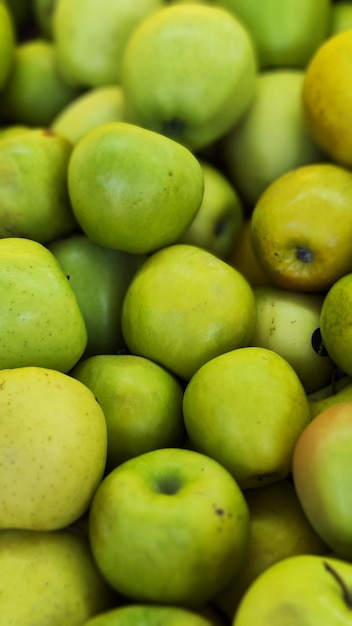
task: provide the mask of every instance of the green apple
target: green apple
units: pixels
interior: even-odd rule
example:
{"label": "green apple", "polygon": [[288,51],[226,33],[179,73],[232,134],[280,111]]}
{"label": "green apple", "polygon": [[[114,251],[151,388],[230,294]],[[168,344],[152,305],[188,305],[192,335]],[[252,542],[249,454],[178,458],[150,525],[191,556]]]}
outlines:
{"label": "green apple", "polygon": [[145,453],[127,461],[110,472],[98,486],[90,508],[89,533],[93,556],[104,578],[119,594],[138,602],[173,604],[186,607],[202,607],[222,588],[242,563],[248,542],[249,526],[248,508],[241,490],[227,470],[215,461],[194,451],[178,448],[164,448]]}
{"label": "green apple", "polygon": [[17,530],[0,530],[0,538],[1,600],[0,600],[2,624],[17,624],[23,626],[52,626],[60,624],[67,626],[78,626],[91,617],[114,606],[115,599],[114,594],[102,577],[93,560],[87,540],[80,534],[65,529],[53,532]]}
{"label": "green apple", "polygon": [[352,270],[352,249],[350,245],[352,234],[352,172],[336,164],[319,162],[301,166],[283,174],[269,185],[262,194],[255,206],[252,215],[252,237],[253,245],[259,261],[277,286],[295,291],[308,292],[324,292],[341,276]]}
{"label": "green apple", "polygon": [[250,514],[250,537],[249,546],[242,566],[229,585],[225,587],[215,599],[215,603],[229,619],[233,617],[244,594],[256,578],[269,567],[280,560],[298,554],[324,554],[329,550],[308,521],[301,506],[293,485],[288,480],[282,480],[265,486],[261,488],[249,490],[244,493]]}
{"label": "green apple", "polygon": [[183,626],[213,626],[213,622],[195,611],[177,606],[165,606],[161,604],[138,604],[125,605],[106,611],[84,622],[81,626]]}
{"label": "green apple", "polygon": [[352,560],[352,531],[351,527],[352,503],[352,482],[350,470],[350,461],[352,453],[352,401],[346,401],[327,408],[317,415],[302,432],[296,443],[293,458],[292,472],[295,488],[302,507],[311,525],[323,540],[335,554],[346,560]]}
{"label": "green apple", "polygon": [[170,372],[148,359],[133,355],[112,355],[94,356],[83,360],[71,371],[71,375],[87,386],[94,394],[103,410],[107,424],[108,439],[107,462],[108,469],[112,469],[123,462],[138,455],[155,449],[180,446],[183,440],[185,432],[182,412],[183,388],[181,384]]}
{"label": "green apple", "polygon": [[0,117],[8,123],[27,124],[31,126],[48,126],[61,109],[77,96],[78,92],[77,88],[68,85],[62,78],[57,69],[55,47],[53,43],[41,38],[32,38],[17,43],[15,52],[14,65],[11,73],[1,94],[0,107]]}
{"label": "green apple", "polygon": [[244,219],[244,210],[241,199],[235,188],[219,168],[201,159],[204,182],[204,189],[203,200],[197,213],[189,227],[179,239],[179,243],[185,243],[198,246],[205,249],[223,259],[227,259],[233,247],[239,239],[239,235]]}
{"label": "green apple", "polygon": [[52,530],[64,528],[77,520],[87,511],[94,493],[104,474],[107,446],[107,429],[103,411],[92,393],[84,384],[64,373],[46,368],[28,366],[0,370],[0,454],[2,461],[0,469],[0,487],[2,502],[0,513],[0,529]]}
{"label": "green apple", "polygon": [[258,74],[256,97],[245,115],[235,127],[226,134],[222,141],[221,150],[223,157],[225,171],[242,198],[252,207],[266,187],[284,173],[307,163],[315,162],[322,159],[321,153],[311,138],[306,128],[301,96],[304,74],[304,70],[282,68],[263,71]]}
{"label": "green apple", "polygon": [[91,130],[74,146],[68,169],[68,187],[74,213],[82,229],[89,238],[103,246],[133,253],[148,253],[175,242],[187,228],[199,209],[202,200],[204,184],[203,174],[199,161],[186,147],[158,133],[124,122],[111,122],[99,126]]}
{"label": "green apple", "polygon": [[352,358],[351,354],[352,338],[352,273],[347,273],[332,285],[325,296],[321,311],[320,322],[321,333],[324,344],[330,356],[339,368],[349,375],[352,375]]}
{"label": "green apple", "polygon": [[119,83],[121,74],[121,60],[126,43],[138,24],[162,5],[163,0],[138,0],[138,2],[127,2],[123,0],[74,0],[56,0],[56,5],[52,23],[53,33],[59,69],[65,80],[71,84],[83,87],[91,87],[102,86]]}
{"label": "green apple", "polygon": [[87,330],[87,345],[84,353],[85,357],[97,354],[112,354],[126,348],[121,329],[121,314],[124,297],[130,282],[136,271],[145,259],[143,255],[135,255],[117,250],[112,250],[99,245],[92,241],[82,233],[77,233],[65,238],[58,239],[47,246],[58,261],[63,271],[69,278],[69,283],[77,299]]}
{"label": "green apple", "polygon": [[84,352],[87,341],[87,333],[83,317],[74,294],[67,279],[54,255],[40,243],[24,238],[2,238],[0,242],[0,369],[27,366],[40,366],[67,372],[78,362]]}
{"label": "green apple", "polygon": [[256,305],[253,291],[246,279],[235,269],[211,253],[198,247],[185,244],[175,244],[151,254],[134,276],[127,290],[123,305],[121,322],[124,338],[131,353],[146,357],[159,363],[181,378],[187,380],[208,360],[222,353],[248,344],[255,326],[256,314]]}
{"label": "green apple", "polygon": [[346,401],[352,401],[352,377],[344,375],[336,381],[333,379],[330,384],[322,388],[316,392],[308,395],[308,400],[310,405],[311,415],[313,418],[327,408]]}
{"label": "green apple", "polygon": [[51,124],[52,130],[64,136],[75,144],[90,130],[101,124],[111,122],[124,121],[125,116],[124,111],[124,98],[123,91],[120,85],[108,85],[93,88],[81,94],[60,111]]}
{"label": "green apple", "polygon": [[333,2],[331,9],[330,21],[329,36],[332,36],[344,30],[352,29],[352,5],[350,1],[343,1],[339,0],[338,2]]}
{"label": "green apple", "polygon": [[271,566],[253,583],[245,595],[232,621],[232,626],[250,626],[258,624],[262,626],[316,626],[320,625],[339,626],[347,626],[351,621],[351,613],[352,601],[351,595],[352,581],[352,564],[343,560],[330,557],[324,557],[317,555],[307,554],[289,557]]}
{"label": "green apple", "polygon": [[254,41],[258,57],[260,69],[289,67],[304,68],[316,50],[328,35],[331,5],[331,0],[267,0],[259,5],[257,0],[217,0],[218,4],[233,12],[236,17],[241,20],[250,33]]}
{"label": "green apple", "polygon": [[273,350],[282,356],[295,369],[308,395],[328,384],[331,379],[335,365],[322,345],[320,330],[320,314],[324,296],[316,293],[297,293],[275,287],[263,287],[254,289],[257,306],[257,320],[255,329],[249,345],[259,346]]}
{"label": "green apple", "polygon": [[[16,36],[11,13],[6,3],[1,2],[0,5],[0,89],[2,90],[6,84],[12,72],[15,57],[16,43]],[[1,99],[0,101],[0,111],[1,109]]]}
{"label": "green apple", "polygon": [[216,460],[229,470],[242,489],[254,488],[286,478],[291,471],[293,449],[300,434],[310,420],[309,404],[302,384],[296,373],[284,358],[269,349],[258,347],[243,347],[217,356],[198,369],[189,382],[184,392],[184,417],[186,429],[191,442],[196,449]]}
{"label": "green apple", "polygon": [[67,177],[68,165],[72,150],[70,143],[62,136],[43,128],[24,128],[20,126],[14,126],[0,136],[0,237],[25,237],[45,244],[56,238],[66,235],[78,229],[72,210],[67,189]]}
{"label": "green apple", "polygon": [[121,83],[126,96],[126,117],[132,122],[170,136],[184,144],[193,151],[208,146],[225,134],[243,115],[254,97],[257,73],[256,59],[251,37],[240,21],[230,12],[215,6],[194,3],[165,6],[144,19],[135,29],[128,41],[123,54]]}

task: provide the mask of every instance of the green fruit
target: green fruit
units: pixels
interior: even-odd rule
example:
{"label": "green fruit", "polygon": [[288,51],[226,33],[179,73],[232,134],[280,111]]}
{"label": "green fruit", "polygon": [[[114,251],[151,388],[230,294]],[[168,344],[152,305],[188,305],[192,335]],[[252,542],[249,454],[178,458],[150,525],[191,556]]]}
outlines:
{"label": "green fruit", "polygon": [[87,334],[85,324],[75,296],[64,273],[54,255],[39,243],[28,239],[16,238],[0,239],[0,369],[27,366],[40,366],[67,372],[76,364],[83,353],[87,342]]}
{"label": "green fruit", "polygon": [[[13,69],[15,54],[16,38],[11,14],[7,5],[2,2],[0,4],[0,89],[3,89],[10,76]],[[0,100],[0,111],[1,107],[2,94]]]}
{"label": "green fruit", "polygon": [[214,623],[196,612],[177,606],[172,606],[140,604],[130,604],[125,606],[121,606],[105,612],[90,619],[81,626],[185,626],[214,626]]}
{"label": "green fruit", "polygon": [[243,115],[254,96],[256,84],[256,61],[252,40],[241,22],[230,13],[218,7],[192,3],[188,4],[165,6],[144,19],[135,29],[127,42],[122,61],[122,84],[126,99],[126,117],[132,122],[167,135],[186,145],[193,151],[208,146],[225,134]]}
{"label": "green fruit", "polygon": [[33,126],[48,126],[60,111],[64,107],[77,96],[78,90],[65,82],[58,71],[56,63],[56,51],[53,43],[40,38],[35,38],[17,43],[13,69],[7,82],[1,94],[0,103],[0,117],[7,123],[23,124]]}
{"label": "green fruit", "polygon": [[68,170],[68,187],[74,213],[82,229],[89,238],[103,246],[137,254],[149,253],[176,241],[186,229],[199,209],[203,194],[203,173],[198,160],[188,149],[174,141],[157,133],[123,122],[104,124],[90,131],[74,146]]}
{"label": "green fruit", "polygon": [[104,415],[92,392],[84,385],[68,375],[51,369],[38,367],[15,367],[0,370],[0,453],[2,461],[0,469],[1,508],[0,513],[0,529],[52,530],[61,529],[75,522],[87,511],[94,493],[102,478],[105,467],[107,443],[106,423]]}
{"label": "green fruit", "polygon": [[347,273],[332,285],[325,296],[321,311],[320,322],[321,333],[324,345],[330,356],[337,366],[347,374],[352,375],[352,273]]}
{"label": "green fruit", "polygon": [[193,376],[187,386],[184,395],[184,417],[187,433],[194,448],[215,459],[231,472],[238,484],[244,489],[257,487],[286,478],[290,472],[294,446],[302,430],[310,422],[310,413],[306,393],[296,373],[283,357],[268,349],[257,347],[245,347],[222,354],[204,364]]}
{"label": "green fruit", "polygon": [[51,125],[52,130],[64,136],[74,144],[86,134],[90,130],[101,124],[112,122],[124,121],[124,97],[122,89],[119,85],[108,85],[91,89],[78,96],[59,112],[58,116],[54,119]]}
{"label": "green fruit", "polygon": [[198,368],[213,357],[238,347],[247,345],[253,332],[256,318],[256,308],[254,294],[246,279],[236,270],[214,255],[197,247],[184,244],[178,244],[160,250],[149,257],[134,276],[127,291],[122,311],[122,329],[127,346],[132,353],[149,358],[159,363],[186,381],[196,372]]}
{"label": "green fruit", "polygon": [[122,55],[127,41],[139,22],[143,20],[148,15],[161,6],[163,0],[138,0],[138,2],[126,2],[126,0],[74,0],[57,0],[52,26],[60,72],[68,83],[82,87],[93,87],[114,84],[120,81]]}
{"label": "green fruit", "polygon": [[72,211],[67,189],[67,171],[72,149],[70,143],[63,137],[45,129],[23,129],[14,127],[12,131],[4,132],[0,137],[0,237],[19,237],[32,239],[43,244],[70,233],[78,228]]}
{"label": "green fruit", "polygon": [[88,542],[82,535],[67,530],[48,532],[16,530],[1,530],[0,535],[0,566],[2,574],[1,591],[1,613],[3,624],[21,624],[21,626],[54,626],[61,623],[67,626],[76,626],[91,617],[114,606],[114,595],[100,574],[92,558]]}
{"label": "green fruit", "polygon": [[95,243],[83,234],[79,233],[65,238],[56,240],[47,246],[57,259],[63,271],[69,278],[69,283],[75,295],[85,322],[88,337],[84,357],[96,354],[113,354],[126,347],[121,328],[121,314],[124,297],[130,282],[136,271],[144,260],[145,256],[133,255],[125,252],[105,248]]}
{"label": "green fruit", "polygon": [[241,565],[247,547],[249,526],[248,510],[243,494],[229,473],[220,465],[211,459],[196,452],[178,448],[165,448],[146,453],[129,460],[110,472],[99,485],[90,508],[89,533],[93,556],[104,577],[112,587],[124,596],[138,602],[173,604],[186,607],[202,607],[219,591]]}

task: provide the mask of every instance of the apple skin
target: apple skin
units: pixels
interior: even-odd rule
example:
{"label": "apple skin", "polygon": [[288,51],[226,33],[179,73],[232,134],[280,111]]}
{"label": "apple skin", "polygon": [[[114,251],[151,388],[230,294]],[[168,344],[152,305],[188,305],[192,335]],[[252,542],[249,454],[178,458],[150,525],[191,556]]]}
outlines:
{"label": "apple skin", "polygon": [[[272,350],[283,356],[294,369],[301,380],[307,395],[321,388],[331,380],[335,365],[325,350],[319,350],[321,344],[319,330],[321,307],[325,297],[320,294],[297,293],[273,287],[262,287],[254,290],[257,304],[257,323],[249,345],[265,347]],[[315,333],[318,333],[317,347],[314,341]]]}
{"label": "apple skin", "polygon": [[343,375],[343,377],[335,381],[333,379],[330,384],[314,393],[308,395],[308,399],[312,418],[331,406],[347,401],[352,401],[352,377]]}
{"label": "apple skin", "polygon": [[256,314],[255,300],[252,288],[239,272],[211,253],[198,247],[185,244],[175,244],[156,252],[148,258],[132,279],[125,297],[122,312],[122,330],[127,346],[131,353],[146,357],[159,363],[184,380],[188,380],[202,364],[217,355],[240,346],[247,345],[254,329]]}
{"label": "apple skin", "polygon": [[317,415],[303,431],[298,439],[294,450],[292,472],[295,488],[302,507],[313,528],[336,555],[347,560],[352,560],[352,532],[351,528],[352,502],[352,483],[350,471],[350,461],[352,453],[352,401],[337,404],[326,409]]}
{"label": "apple skin", "polygon": [[203,607],[226,583],[242,563],[247,548],[249,529],[248,509],[243,494],[232,476],[217,462],[194,451],[178,448],[164,448],[140,455],[125,462],[110,472],[98,486],[90,508],[89,535],[93,556],[103,576],[118,593],[137,602],[172,604],[193,608]]}
{"label": "apple skin", "polygon": [[[253,43],[247,30],[234,15],[219,6],[189,3],[164,6],[146,18],[135,29],[128,41],[123,55],[121,83],[125,94],[127,119],[133,123],[170,136],[194,152],[211,145],[237,123],[252,101],[256,89],[257,64]],[[170,71],[170,57],[172,61],[172,71]]]}
{"label": "apple skin", "polygon": [[259,624],[263,626],[312,626],[325,624],[331,626],[347,626],[351,621],[351,606],[344,598],[341,586],[332,573],[328,571],[325,564],[331,567],[343,580],[348,588],[352,588],[352,564],[343,560],[329,557],[307,554],[289,557],[273,565],[260,575],[247,591],[232,621],[232,626],[253,626]]}
{"label": "apple skin", "polygon": [[16,42],[16,35],[11,12],[7,5],[8,4],[1,3],[0,8],[0,89],[3,89],[8,80],[12,70],[15,58]]}
{"label": "apple skin", "polygon": [[251,224],[251,217],[247,217],[243,223],[238,237],[234,243],[233,247],[227,260],[230,265],[242,273],[253,288],[266,286],[272,284],[272,282],[260,263],[259,262],[252,245]]}
{"label": "apple skin", "polygon": [[186,429],[193,448],[215,459],[230,471],[242,489],[256,488],[286,478],[290,472],[294,445],[300,433],[310,420],[310,414],[307,396],[297,374],[284,358],[269,349],[258,347],[245,347],[230,351],[212,359],[199,368],[185,388],[183,408]]}
{"label": "apple skin", "polygon": [[331,9],[329,35],[332,36],[344,30],[351,29],[352,27],[352,7],[350,1],[343,1],[339,0],[339,2],[333,2]]}
{"label": "apple skin", "polygon": [[265,5],[259,9],[257,0],[219,0],[219,4],[231,11],[242,21],[252,36],[256,48],[260,70],[267,68],[274,68],[291,67],[304,69],[307,63],[315,51],[328,35],[331,6],[330,0],[266,0]]}
{"label": "apple skin", "polygon": [[[285,289],[302,292],[324,292],[340,277],[352,270],[352,250],[350,243],[352,236],[352,214],[350,209],[352,201],[352,172],[334,163],[323,163],[319,162],[299,167],[282,175],[267,187],[260,197],[254,208],[252,216],[252,236],[253,246],[260,262],[274,284]],[[320,219],[323,212],[324,220]]]}
{"label": "apple skin", "polygon": [[0,566],[2,574],[1,589],[1,615],[4,624],[21,624],[21,626],[60,624],[67,626],[76,626],[94,615],[115,606],[117,597],[100,574],[91,555],[89,543],[84,536],[66,529],[49,532],[5,529],[0,532]]}
{"label": "apple skin", "polygon": [[130,354],[124,355],[106,354],[84,359],[69,373],[91,389],[103,410],[107,425],[108,436],[107,469],[110,470],[130,458],[154,449],[181,445],[185,434],[182,409],[183,387],[178,379],[167,370],[148,359]]}
{"label": "apple skin", "polygon": [[185,626],[214,626],[214,622],[194,611],[178,606],[167,606],[155,604],[142,604],[130,604],[112,609],[94,617],[85,622],[81,626]]}
{"label": "apple skin", "polygon": [[351,355],[352,343],[352,316],[351,312],[352,298],[352,273],[349,272],[336,281],[330,288],[325,296],[321,311],[320,320],[321,335],[325,346],[330,356],[339,368],[348,375],[352,375],[352,359]]}

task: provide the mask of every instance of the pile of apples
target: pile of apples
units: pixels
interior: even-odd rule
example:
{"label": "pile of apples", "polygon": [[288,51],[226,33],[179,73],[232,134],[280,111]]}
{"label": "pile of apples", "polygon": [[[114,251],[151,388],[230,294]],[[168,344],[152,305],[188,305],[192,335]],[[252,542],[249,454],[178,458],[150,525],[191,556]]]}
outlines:
{"label": "pile of apples", "polygon": [[298,626],[352,624],[352,2],[327,0],[182,0],[0,0],[0,626]]}

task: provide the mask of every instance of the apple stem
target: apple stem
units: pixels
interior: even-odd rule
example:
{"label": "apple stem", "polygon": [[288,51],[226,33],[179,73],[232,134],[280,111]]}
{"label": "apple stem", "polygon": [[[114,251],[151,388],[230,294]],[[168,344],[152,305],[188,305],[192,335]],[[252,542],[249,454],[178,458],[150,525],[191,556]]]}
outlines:
{"label": "apple stem", "polygon": [[324,561],[324,566],[327,571],[333,576],[340,586],[342,590],[344,600],[348,608],[352,609],[352,594],[351,590],[347,587],[346,583],[338,572],[328,562]]}

